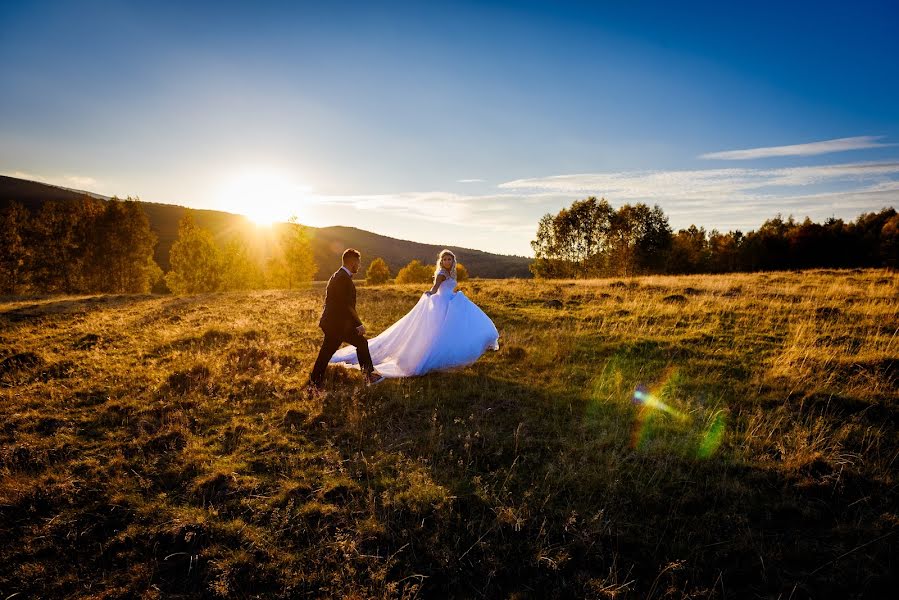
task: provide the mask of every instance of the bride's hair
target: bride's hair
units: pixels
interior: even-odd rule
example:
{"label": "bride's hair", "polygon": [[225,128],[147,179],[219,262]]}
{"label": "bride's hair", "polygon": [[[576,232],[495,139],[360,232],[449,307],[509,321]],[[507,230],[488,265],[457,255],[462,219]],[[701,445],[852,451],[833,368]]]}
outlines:
{"label": "bride's hair", "polygon": [[444,249],[439,253],[434,274],[434,278],[436,278],[442,268],[441,262],[444,256],[448,255],[453,258],[453,264],[450,273],[449,277],[456,280],[457,271],[456,267],[457,263],[456,257],[454,253],[448,249]]}

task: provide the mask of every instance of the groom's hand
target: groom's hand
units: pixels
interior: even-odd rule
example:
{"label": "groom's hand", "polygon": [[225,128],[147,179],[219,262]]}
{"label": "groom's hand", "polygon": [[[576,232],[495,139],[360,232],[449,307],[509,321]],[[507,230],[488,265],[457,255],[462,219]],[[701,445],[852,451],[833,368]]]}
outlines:
{"label": "groom's hand", "polygon": [[358,325],[360,326],[356,327],[356,331],[360,334],[358,335],[364,335],[365,333],[365,329],[364,325]]}

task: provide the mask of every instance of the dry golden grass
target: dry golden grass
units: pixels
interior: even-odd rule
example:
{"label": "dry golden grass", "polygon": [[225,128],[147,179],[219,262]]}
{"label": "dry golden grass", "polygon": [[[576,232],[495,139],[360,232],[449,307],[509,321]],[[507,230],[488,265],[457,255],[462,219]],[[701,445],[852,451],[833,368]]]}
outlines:
{"label": "dry golden grass", "polygon": [[[45,597],[494,597],[537,598],[880,597],[895,588],[899,390],[899,275],[855,270],[571,281],[470,280],[460,287],[495,320],[502,348],[465,369],[363,387],[358,371],[328,370],[329,391],[316,398],[302,389],[322,337],[316,326],[323,290],[224,293],[190,297],[148,296],[2,298],[0,307],[0,596]],[[381,331],[412,307],[422,286],[360,287],[358,308],[370,332]]]}

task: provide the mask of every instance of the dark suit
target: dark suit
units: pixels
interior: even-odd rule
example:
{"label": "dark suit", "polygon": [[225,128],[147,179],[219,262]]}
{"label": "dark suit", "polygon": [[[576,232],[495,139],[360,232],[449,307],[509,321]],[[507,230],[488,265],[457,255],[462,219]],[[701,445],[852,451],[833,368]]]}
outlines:
{"label": "dark suit", "polygon": [[342,267],[332,275],[327,286],[324,308],[319,323],[325,337],[309,379],[316,385],[321,385],[326,367],[330,359],[344,341],[356,347],[360,366],[363,372],[369,373],[374,370],[366,338],[355,329],[362,324],[356,312],[356,290],[351,277]]}

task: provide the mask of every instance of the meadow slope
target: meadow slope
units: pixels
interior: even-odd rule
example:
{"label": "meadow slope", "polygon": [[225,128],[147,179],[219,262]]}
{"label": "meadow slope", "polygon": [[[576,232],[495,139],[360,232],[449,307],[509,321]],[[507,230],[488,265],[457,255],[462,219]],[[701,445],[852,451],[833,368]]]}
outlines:
{"label": "meadow slope", "polygon": [[[327,393],[314,398],[302,390],[322,336],[316,325],[323,289],[170,296],[0,298],[0,597],[186,597],[732,598],[881,597],[897,586],[899,402],[899,274],[857,270],[593,280],[580,282],[472,280],[459,286],[497,323],[501,348],[462,370],[364,387],[359,372],[330,368]],[[412,307],[423,286],[359,287],[359,310],[371,334],[381,331]]]}

